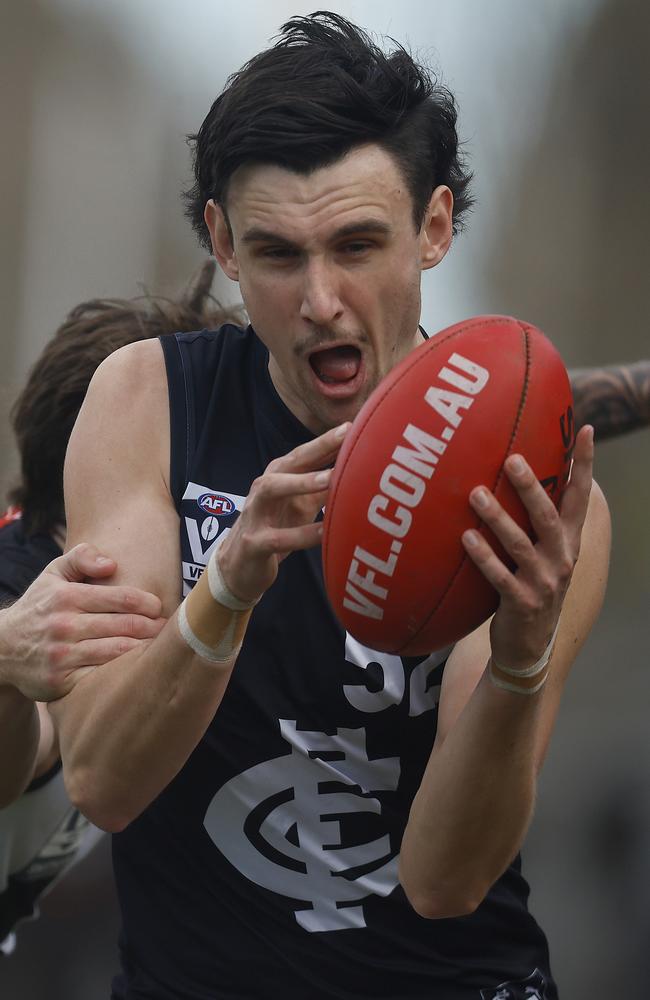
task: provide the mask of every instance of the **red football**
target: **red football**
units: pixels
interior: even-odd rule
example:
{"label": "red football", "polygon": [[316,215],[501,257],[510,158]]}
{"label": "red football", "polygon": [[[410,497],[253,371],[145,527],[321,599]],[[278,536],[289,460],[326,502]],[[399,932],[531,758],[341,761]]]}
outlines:
{"label": "red football", "polygon": [[574,434],[570,382],[561,358],[549,340],[536,327],[509,317],[482,315],[446,329],[413,351],[384,379],[364,405],[348,434],[337,459],[325,514],[323,560],[326,585],[333,608],[346,629],[370,649],[412,656],[440,649],[472,631],[496,610],[499,596],[467,556],[460,540],[465,529],[478,527],[505,560],[504,552],[470,507],[468,495],[475,485],[486,484],[517,522],[531,532],[527,513],[502,469],[505,458],[514,451],[523,454],[557,506],[569,473]]}

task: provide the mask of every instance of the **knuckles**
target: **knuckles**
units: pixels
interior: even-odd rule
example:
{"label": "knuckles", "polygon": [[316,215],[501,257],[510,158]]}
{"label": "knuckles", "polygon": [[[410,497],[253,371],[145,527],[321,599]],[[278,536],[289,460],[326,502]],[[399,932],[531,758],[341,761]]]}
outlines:
{"label": "knuckles", "polygon": [[546,610],[547,606],[547,600],[541,594],[536,591],[530,591],[520,596],[518,603],[519,611],[522,621],[526,623],[534,623],[540,614]]}
{"label": "knuckles", "polygon": [[559,589],[557,579],[551,575],[544,574],[538,578],[537,588],[539,595],[539,599],[537,603],[540,605],[539,610],[545,607],[555,596]]}
{"label": "knuckles", "polygon": [[73,603],[75,585],[52,576],[45,581],[45,577],[41,578],[46,582],[44,593],[40,594],[38,603],[35,610],[40,610],[47,615],[53,615],[57,613],[61,610],[69,608]]}
{"label": "knuckles", "polygon": [[258,550],[268,555],[275,553],[280,546],[280,539],[279,532],[274,527],[267,527],[257,535],[256,542],[256,546]]}
{"label": "knuckles", "polygon": [[61,613],[54,613],[49,620],[49,633],[53,642],[64,642],[73,638],[74,632],[74,621],[71,616]]}
{"label": "knuckles", "polygon": [[257,500],[263,500],[271,494],[276,480],[277,473],[273,471],[269,468],[263,475],[258,477],[252,482],[248,497],[248,503]]}
{"label": "knuckles", "polygon": [[55,685],[60,681],[60,677],[61,669],[66,666],[71,652],[71,648],[70,644],[60,641],[50,643],[46,652],[47,666],[47,679],[50,684]]}
{"label": "knuckles", "polygon": [[540,512],[537,518],[541,531],[546,531],[555,529],[558,525],[560,521],[559,515],[557,509],[551,504],[549,504]]}
{"label": "knuckles", "polygon": [[525,558],[529,558],[533,551],[533,546],[528,536],[522,535],[513,542],[511,546],[511,554],[517,563]]}
{"label": "knuckles", "polygon": [[241,544],[244,548],[252,548],[254,544],[254,533],[247,527],[243,527],[239,533],[239,540]]}
{"label": "knuckles", "polygon": [[573,573],[574,567],[577,560],[567,555],[558,561],[557,568],[558,577],[560,581],[564,586],[568,585]]}
{"label": "knuckles", "polygon": [[263,475],[260,479],[267,475],[272,474],[291,464],[291,456],[289,455],[284,456],[284,457],[273,459],[267,466]]}

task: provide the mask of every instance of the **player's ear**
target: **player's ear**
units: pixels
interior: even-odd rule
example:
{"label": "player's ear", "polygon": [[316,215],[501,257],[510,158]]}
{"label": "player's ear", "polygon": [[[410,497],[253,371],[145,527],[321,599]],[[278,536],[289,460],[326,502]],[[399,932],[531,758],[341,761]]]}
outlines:
{"label": "player's ear", "polygon": [[239,269],[233,242],[232,232],[227,218],[221,206],[216,204],[212,198],[206,204],[204,211],[204,220],[209,231],[214,255],[226,275],[234,281],[239,281]]}
{"label": "player's ear", "polygon": [[439,263],[447,252],[451,243],[453,232],[452,224],[453,204],[453,194],[447,185],[440,185],[434,189],[426,210],[420,233],[420,243],[421,265],[422,269],[428,269]]}

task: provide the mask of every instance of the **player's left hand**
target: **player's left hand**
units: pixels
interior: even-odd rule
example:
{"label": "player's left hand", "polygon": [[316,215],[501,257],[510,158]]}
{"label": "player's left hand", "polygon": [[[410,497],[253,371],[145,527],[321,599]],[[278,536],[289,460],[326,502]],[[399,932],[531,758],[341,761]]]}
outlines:
{"label": "player's left hand", "polygon": [[0,685],[15,687],[25,698],[46,703],[63,697],[80,678],[99,665],[103,665],[156,636],[166,621],[161,616],[161,602],[156,595],[128,586],[100,587],[89,581],[106,580],[116,572],[117,564],[90,544],[80,543],[47,566],[20,598],[3,610],[0,625]]}
{"label": "player's left hand", "polygon": [[492,654],[498,665],[512,670],[527,669],[540,658],[552,638],[579,553],[582,528],[586,515],[592,481],[593,451],[593,428],[585,425],[577,435],[571,476],[558,511],[522,455],[511,455],[505,462],[505,471],[528,512],[537,541],[532,541],[503,508],[485,486],[477,486],[470,495],[471,507],[496,537],[516,565],[511,571],[477,530],[464,531],[462,542],[468,555],[500,595],[500,603],[490,627]]}

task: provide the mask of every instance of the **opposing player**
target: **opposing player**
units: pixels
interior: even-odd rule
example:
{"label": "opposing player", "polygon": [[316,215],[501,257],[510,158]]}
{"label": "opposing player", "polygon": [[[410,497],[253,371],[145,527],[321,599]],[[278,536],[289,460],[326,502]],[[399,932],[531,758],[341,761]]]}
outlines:
{"label": "opposing player", "polygon": [[453,647],[418,659],[401,659],[361,647],[336,623],[324,593],[318,544],[332,463],[354,415],[383,376],[420,342],[420,274],[443,259],[468,203],[468,177],[459,158],[454,101],[398,46],[388,58],[344,18],[322,13],[287,23],[278,41],[231,78],[198,132],[190,210],[196,228],[230,278],[238,282],[253,325],[135,345],[110,357],[94,378],[70,445],[65,479],[70,543],[84,539],[110,552],[120,566],[114,580],[158,593],[169,621],[153,641],[120,657],[113,669],[89,673],[50,708],[59,729],[67,786],[76,805],[114,836],[115,873],[123,912],[123,974],[114,984],[114,998],[391,997],[463,1000],[529,993],[548,1000],[557,997],[544,936],[526,907],[528,891],[517,860],[566,675],[600,608],[607,569],[609,526],[606,504],[591,479],[592,435],[588,426],[576,438],[573,475],[558,515],[522,456],[509,458],[506,471],[530,513],[538,541],[531,544],[480,482],[467,499],[517,563],[511,573],[477,532],[464,535],[466,550],[501,595],[494,620]]}
{"label": "opposing player", "polygon": [[84,543],[61,555],[65,534],[63,494],[63,464],[67,442],[90,379],[102,360],[124,344],[177,331],[218,324],[226,316],[209,294],[215,263],[208,260],[178,300],[142,298],[131,300],[92,300],[76,307],[45,348],[16,403],[13,418],[21,462],[21,481],[12,494],[13,505],[0,523],[0,817],[0,949],[6,954],[15,946],[14,928],[19,920],[33,914],[38,897],[75,861],[79,860],[100,836],[71,805],[64,791],[57,743],[45,702],[63,695],[82,674],[157,635],[162,623],[159,598],[130,587],[98,588],[85,581],[111,577],[116,563]]}

